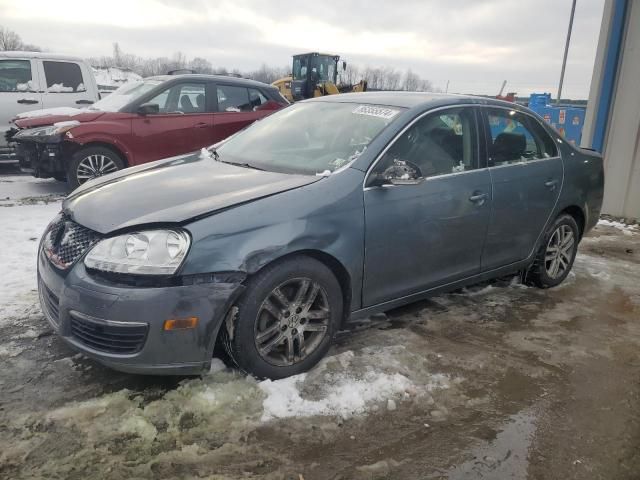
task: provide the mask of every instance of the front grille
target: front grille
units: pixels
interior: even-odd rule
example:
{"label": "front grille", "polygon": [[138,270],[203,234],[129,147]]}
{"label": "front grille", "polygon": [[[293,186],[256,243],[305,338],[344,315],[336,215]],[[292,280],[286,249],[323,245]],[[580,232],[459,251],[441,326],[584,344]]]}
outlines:
{"label": "front grille", "polygon": [[78,316],[75,312],[71,312],[70,326],[72,335],[83,344],[95,350],[116,354],[131,354],[139,352],[142,348],[146,339],[148,328],[147,324],[133,324],[129,325],[124,322],[112,323],[102,322],[85,318]]}
{"label": "front grille", "polygon": [[101,235],[72,221],[65,214],[60,214],[49,226],[44,238],[43,245],[44,252],[53,265],[60,269],[66,270],[78,260],[85,252],[89,248],[101,239]]}
{"label": "front grille", "polygon": [[39,287],[40,302],[44,313],[52,323],[56,326],[58,325],[59,317],[59,298],[50,290],[46,286],[43,282],[40,282]]}

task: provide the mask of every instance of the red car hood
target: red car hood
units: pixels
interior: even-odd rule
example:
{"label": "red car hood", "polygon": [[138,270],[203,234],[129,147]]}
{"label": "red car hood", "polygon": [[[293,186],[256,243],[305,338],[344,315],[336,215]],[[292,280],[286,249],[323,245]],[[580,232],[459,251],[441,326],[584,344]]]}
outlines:
{"label": "red car hood", "polygon": [[46,115],[15,120],[14,123],[21,128],[31,128],[52,125],[55,123],[66,121],[77,121],[81,123],[89,122],[93,121],[107,113],[102,111],[88,111],[72,115]]}

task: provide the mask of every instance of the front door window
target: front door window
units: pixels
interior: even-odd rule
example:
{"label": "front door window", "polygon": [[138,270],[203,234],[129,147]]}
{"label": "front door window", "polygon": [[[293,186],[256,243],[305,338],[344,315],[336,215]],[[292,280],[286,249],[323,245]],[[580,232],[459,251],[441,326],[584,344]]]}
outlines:
{"label": "front door window", "polygon": [[419,120],[394,142],[375,167],[374,173],[384,176],[386,171],[406,164],[416,168],[420,172],[421,176],[426,178],[468,171],[479,167],[476,143],[476,133],[474,113],[470,108],[458,108],[433,113]]}

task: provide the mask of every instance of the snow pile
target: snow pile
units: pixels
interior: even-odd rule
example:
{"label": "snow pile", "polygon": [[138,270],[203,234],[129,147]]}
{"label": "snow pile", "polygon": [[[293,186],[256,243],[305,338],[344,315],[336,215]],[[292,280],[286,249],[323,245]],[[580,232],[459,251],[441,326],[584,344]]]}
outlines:
{"label": "snow pile", "polygon": [[134,81],[141,81],[143,77],[129,70],[125,70],[115,67],[92,67],[92,68],[96,82],[99,87],[106,86],[113,86],[118,87],[126,83]]}
{"label": "snow pile", "polygon": [[597,226],[605,226],[615,228],[621,231],[626,235],[632,235],[633,233],[637,233],[638,229],[638,225],[629,225],[618,221],[614,221],[605,219],[599,219]]}
{"label": "snow pile", "polygon": [[360,378],[346,374],[337,375],[330,377],[324,396],[317,400],[302,398],[300,388],[308,374],[303,374],[276,381],[267,380],[260,383],[260,388],[268,395],[263,404],[264,412],[261,420],[265,421],[275,418],[302,417],[321,415],[335,415],[346,418],[367,412],[369,406],[402,394],[413,386],[412,382],[406,377],[398,373],[392,374],[371,371],[365,373]]}
{"label": "snow pile", "polygon": [[402,344],[374,349],[367,346],[357,352],[349,351],[323,359],[316,367],[309,372],[276,381],[266,380],[257,384],[266,396],[263,402],[262,422],[282,418],[320,416],[336,416],[347,418],[366,414],[371,411],[379,410],[380,405],[386,405],[388,410],[395,410],[398,401],[414,397],[423,397],[433,390],[450,388],[449,379],[445,374],[430,374],[424,358],[411,353]]}
{"label": "snow pile", "polygon": [[16,118],[20,119],[41,117],[48,116],[72,116],[80,114],[85,112],[85,110],[71,107],[55,107],[57,108],[42,109],[19,113]]}
{"label": "snow pile", "polygon": [[0,323],[9,322],[15,322],[16,315],[25,316],[23,312],[37,307],[36,272],[36,255],[40,238],[47,225],[60,210],[60,206],[58,202],[46,205],[24,205],[9,207],[0,206],[4,226],[0,241],[0,271],[4,273],[0,278]]}

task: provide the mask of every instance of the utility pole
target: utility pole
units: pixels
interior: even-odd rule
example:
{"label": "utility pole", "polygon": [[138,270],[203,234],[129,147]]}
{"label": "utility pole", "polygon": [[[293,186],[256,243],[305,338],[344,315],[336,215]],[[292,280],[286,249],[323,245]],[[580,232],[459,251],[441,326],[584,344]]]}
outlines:
{"label": "utility pole", "polygon": [[569,22],[565,46],[563,59],[560,78],[557,97],[556,104],[560,104],[561,97],[564,77],[570,41],[571,36],[575,10],[576,6],[576,0],[572,0],[572,5]]}

